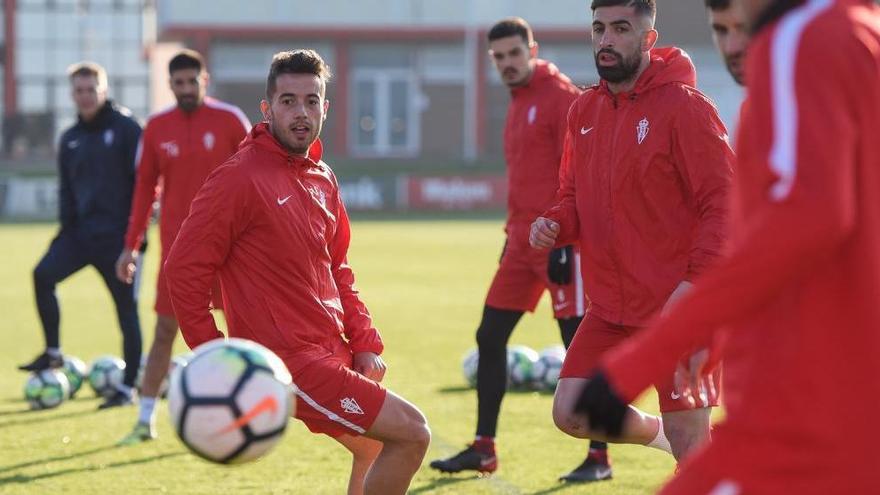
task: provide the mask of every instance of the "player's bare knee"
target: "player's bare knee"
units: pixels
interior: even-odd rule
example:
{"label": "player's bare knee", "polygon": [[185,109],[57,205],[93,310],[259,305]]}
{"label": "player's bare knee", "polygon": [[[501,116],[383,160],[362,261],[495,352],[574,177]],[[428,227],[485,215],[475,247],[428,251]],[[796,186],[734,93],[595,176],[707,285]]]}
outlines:
{"label": "player's bare knee", "polygon": [[567,411],[560,407],[554,404],[553,413],[553,420],[558,429],[571,436],[582,437],[586,434],[586,425],[579,421],[581,418],[577,417],[572,411]]}
{"label": "player's bare knee", "polygon": [[431,432],[426,419],[422,412],[415,407],[411,407],[410,416],[410,440],[415,444],[422,447],[426,450],[430,442],[431,436]]}

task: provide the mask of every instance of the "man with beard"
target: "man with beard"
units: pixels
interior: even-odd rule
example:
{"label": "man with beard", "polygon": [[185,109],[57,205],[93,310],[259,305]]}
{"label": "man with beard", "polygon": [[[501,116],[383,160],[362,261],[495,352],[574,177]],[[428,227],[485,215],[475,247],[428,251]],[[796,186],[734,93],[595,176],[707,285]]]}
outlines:
{"label": "man with beard", "polygon": [[268,74],[266,99],[260,103],[265,121],[255,126],[237,154],[212,173],[198,193],[166,263],[169,293],[186,342],[191,348],[222,336],[208,310],[212,280],[220,275],[230,336],[256,341],[272,350],[285,362],[297,386],[296,416],[313,432],[328,434],[354,454],[348,494],[404,494],[420,465],[431,438],[424,416],[416,407],[379,384],[385,373],[382,341],[354,285],[354,275],[347,258],[351,230],[334,172],[323,161],[319,136],[330,103],[324,98],[329,69],[319,55],[310,49],[275,54]]}
{"label": "man with beard", "polygon": [[[172,348],[179,327],[167,292],[164,261],[190,206],[191,201],[209,173],[233,154],[250,128],[250,123],[240,108],[205,96],[209,78],[202,56],[193,50],[183,50],[169,61],[169,85],[176,99],[176,105],[152,115],[148,121],[140,144],[137,180],[124,247],[116,263],[117,278],[126,283],[133,283],[137,254],[135,249],[145,234],[156,197],[160,197],[159,231],[162,248],[157,283],[155,309],[157,316],[154,339],[143,372],[138,420],[132,432],[122,440],[121,444],[130,444],[155,438],[154,409],[161,384],[169,370]],[[219,292],[215,284],[214,307],[220,307]]]}
{"label": "man with beard", "polygon": [[[508,216],[505,228],[507,236],[498,268],[488,292],[476,336],[479,355],[477,377],[478,414],[475,440],[465,450],[451,457],[432,461],[431,468],[452,473],[468,470],[490,473],[498,468],[495,439],[500,408],[507,384],[507,344],[514,328],[524,313],[534,311],[545,290],[550,292],[553,307],[564,345],[568,347],[583,316],[586,302],[579,265],[580,253],[576,246],[568,245],[552,250],[533,250],[528,245],[529,226],[535,217],[552,205],[558,185],[559,167],[565,134],[565,118],[571,104],[580,92],[574,84],[552,64],[538,58],[538,45],[527,22],[521,18],[508,18],[498,22],[488,31],[489,53],[503,82],[510,88],[511,96],[504,133],[504,149],[508,172]],[[604,442],[592,442],[586,461],[562,479],[569,481],[593,481],[610,478],[611,471]]]}
{"label": "man with beard", "polygon": [[[880,8],[874,0],[811,0],[803,1],[743,0],[752,35],[746,72],[748,92],[737,141],[738,157],[729,255],[701,277],[693,291],[658,323],[603,358],[577,406],[593,427],[614,433],[629,420],[626,405],[652,382],[672,372],[680,358],[723,335],[726,419],[713,430],[713,442],[687,462],[662,494],[840,493],[880,493],[877,453],[880,435],[874,414],[880,395],[880,306],[876,303],[880,287],[880,204],[876,200],[880,183],[880,149],[873,138],[880,107]],[[696,402],[704,400],[703,360],[691,358],[678,366],[685,378],[678,392]]]}
{"label": "man with beard", "polygon": [[74,65],[67,71],[78,116],[78,122],[62,134],[58,152],[60,230],[33,272],[34,292],[46,343],[46,350],[30,363],[18,367],[22,370],[31,371],[62,367],[63,363],[59,335],[60,311],[55,289],[57,284],[88,265],[95,267],[112,295],[123,340],[123,355],[126,365],[123,382],[115,394],[104,401],[98,408],[112,407],[131,403],[142,343],[137,307],[137,286],[120,283],[114,276],[114,261],[122,245],[135,179],[135,157],[141,129],[128,110],[107,99],[108,83],[104,68],[92,62],[83,62]]}
{"label": "man with beard", "polygon": [[709,21],[713,35],[713,40],[729,72],[737,84],[741,86],[746,82],[744,73],[746,49],[749,40],[749,36],[744,14],[738,2],[730,0],[704,0],[709,14]]}
{"label": "man with beard", "polygon": [[573,407],[601,356],[644,328],[654,315],[669,308],[690,289],[693,280],[718,258],[722,246],[733,160],[725,129],[711,101],[695,89],[695,70],[688,56],[677,48],[654,48],[659,33],[654,30],[655,6],[653,0],[593,0],[592,46],[601,82],[584,93],[572,106],[567,125],[568,135],[556,204],[533,223],[530,242],[539,249],[580,241],[585,284],[591,304],[566,357],[554,400],[553,417],[561,431],[576,437],[646,445],[671,452],[679,460],[709,436],[710,407],[717,404],[714,396],[696,407],[674,391],[672,372],[656,381],[662,419],[634,409],[621,433],[612,436],[592,427]]}

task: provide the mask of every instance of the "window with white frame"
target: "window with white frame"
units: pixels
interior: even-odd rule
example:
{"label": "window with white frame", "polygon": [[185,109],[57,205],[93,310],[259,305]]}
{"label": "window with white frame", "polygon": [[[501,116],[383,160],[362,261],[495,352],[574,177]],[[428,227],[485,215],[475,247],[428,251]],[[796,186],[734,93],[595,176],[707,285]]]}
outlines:
{"label": "window with white frame", "polygon": [[351,131],[350,150],[354,156],[413,156],[418,154],[420,150],[419,92],[416,77],[411,69],[388,69],[358,68],[353,73],[350,91],[351,110],[349,121]]}

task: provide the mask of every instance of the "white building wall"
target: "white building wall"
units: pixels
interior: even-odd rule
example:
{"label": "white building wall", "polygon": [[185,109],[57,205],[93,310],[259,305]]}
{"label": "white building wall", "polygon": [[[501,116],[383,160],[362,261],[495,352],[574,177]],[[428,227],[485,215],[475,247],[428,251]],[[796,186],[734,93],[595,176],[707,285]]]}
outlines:
{"label": "white building wall", "polygon": [[272,27],[312,27],[318,25],[342,27],[372,28],[393,25],[397,26],[454,28],[466,25],[470,2],[474,2],[472,9],[477,25],[490,25],[500,18],[514,14],[526,17],[534,27],[574,27],[587,25],[591,17],[586,0],[555,0],[548,2],[529,0],[325,0],[316,3],[302,0],[251,0],[244,2],[237,0],[158,0],[160,26],[174,24],[194,26],[207,25],[240,25]]}

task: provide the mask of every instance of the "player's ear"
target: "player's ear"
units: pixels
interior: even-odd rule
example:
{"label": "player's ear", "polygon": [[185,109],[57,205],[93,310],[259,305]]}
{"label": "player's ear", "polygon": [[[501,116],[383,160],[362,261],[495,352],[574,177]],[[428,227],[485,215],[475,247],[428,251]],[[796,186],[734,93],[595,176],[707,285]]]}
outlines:
{"label": "player's ear", "polygon": [[260,109],[262,114],[265,121],[271,121],[270,105],[268,101],[264,99],[260,103]]}
{"label": "player's ear", "polygon": [[659,38],[659,32],[655,29],[651,29],[645,32],[642,42],[642,51],[645,52],[649,51],[654,48]]}
{"label": "player's ear", "polygon": [[529,50],[530,58],[537,58],[539,50],[539,46],[537,42],[531,42],[533,43],[529,46]]}
{"label": "player's ear", "polygon": [[330,105],[330,101],[326,99],[325,98],[323,105],[323,115],[322,119],[325,120],[327,118]]}

